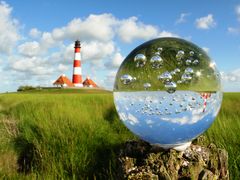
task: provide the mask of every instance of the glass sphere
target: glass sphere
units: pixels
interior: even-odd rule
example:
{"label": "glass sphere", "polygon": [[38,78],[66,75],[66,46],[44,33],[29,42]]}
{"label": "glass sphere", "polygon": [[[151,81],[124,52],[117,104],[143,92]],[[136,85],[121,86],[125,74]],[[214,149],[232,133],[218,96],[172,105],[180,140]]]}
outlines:
{"label": "glass sphere", "polygon": [[117,73],[114,86],[114,100],[116,108],[120,118],[130,131],[131,131],[142,139],[151,143],[167,149],[172,148],[182,150],[189,146],[191,141],[208,129],[213,122],[219,111],[222,100],[222,96],[220,79],[220,75],[216,68],[215,64],[203,50],[194,44],[182,39],[176,38],[159,38],[147,42],[134,49],[125,59],[122,63]]}

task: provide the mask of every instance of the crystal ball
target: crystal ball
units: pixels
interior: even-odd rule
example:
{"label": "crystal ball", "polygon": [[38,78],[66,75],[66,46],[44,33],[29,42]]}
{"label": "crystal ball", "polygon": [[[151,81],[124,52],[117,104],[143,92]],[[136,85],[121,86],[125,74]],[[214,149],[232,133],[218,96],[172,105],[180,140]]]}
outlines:
{"label": "crystal ball", "polygon": [[151,144],[159,146],[166,149],[173,148],[181,151],[188,147],[193,139],[200,135],[210,127],[217,115],[221,106],[222,98],[220,75],[215,64],[206,53],[198,46],[188,41],[178,38],[157,38],[144,43],[134,49],[125,59],[122,63],[116,75],[114,87],[114,101],[116,109],[121,120],[131,132]]}

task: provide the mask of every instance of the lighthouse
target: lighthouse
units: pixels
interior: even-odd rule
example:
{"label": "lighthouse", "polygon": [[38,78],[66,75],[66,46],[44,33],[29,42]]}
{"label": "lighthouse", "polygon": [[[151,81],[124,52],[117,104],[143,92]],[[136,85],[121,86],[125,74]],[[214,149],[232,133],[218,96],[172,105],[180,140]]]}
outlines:
{"label": "lighthouse", "polygon": [[211,97],[211,93],[201,93],[201,95],[204,101],[203,106],[203,112],[205,112],[207,105],[207,99]]}
{"label": "lighthouse", "polygon": [[75,41],[75,48],[74,46],[75,50],[74,57],[73,68],[73,72],[72,83],[73,83],[75,87],[83,87],[82,81],[82,77],[81,60],[81,54],[80,49],[81,51],[81,45],[79,40]]}
{"label": "lighthouse", "polygon": [[59,86],[63,88],[77,88],[81,87],[90,88],[99,88],[99,86],[89,77],[88,77],[83,81],[82,75],[81,60],[81,45],[79,40],[77,40],[76,42],[75,40],[74,53],[73,70],[72,83],[65,75],[61,75],[53,84],[55,86]]}

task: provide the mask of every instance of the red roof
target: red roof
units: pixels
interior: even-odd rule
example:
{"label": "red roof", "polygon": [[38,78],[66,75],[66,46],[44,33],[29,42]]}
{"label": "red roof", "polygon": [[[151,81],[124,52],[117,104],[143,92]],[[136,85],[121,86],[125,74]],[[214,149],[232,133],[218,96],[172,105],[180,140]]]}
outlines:
{"label": "red roof", "polygon": [[98,88],[97,84],[88,77],[84,80],[83,85],[83,86],[92,87]]}
{"label": "red roof", "polygon": [[69,87],[73,87],[74,86],[72,82],[64,75],[62,75],[52,84],[55,85],[59,85]]}

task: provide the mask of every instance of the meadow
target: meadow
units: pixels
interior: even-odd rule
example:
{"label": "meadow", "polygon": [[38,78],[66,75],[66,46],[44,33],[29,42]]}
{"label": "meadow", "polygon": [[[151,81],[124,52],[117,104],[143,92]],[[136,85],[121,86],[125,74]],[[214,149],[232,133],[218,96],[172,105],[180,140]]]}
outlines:
{"label": "meadow", "polygon": [[[126,140],[137,138],[132,133],[128,131],[120,121],[114,107],[112,93],[107,91],[87,90],[42,90],[30,92],[0,94],[0,179],[33,179],[37,178],[44,179],[116,179],[116,153]],[[218,146],[227,150],[229,154],[229,167],[231,179],[240,179],[240,173],[240,93],[224,93],[222,108],[217,118],[209,130],[205,133],[209,140]]]}

